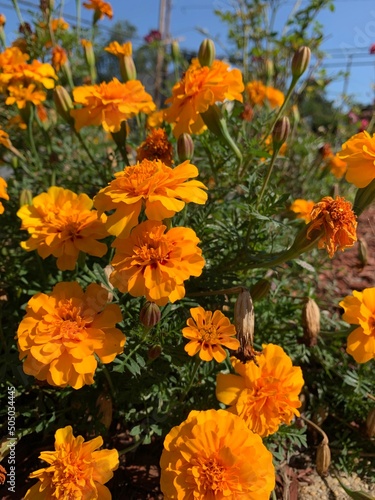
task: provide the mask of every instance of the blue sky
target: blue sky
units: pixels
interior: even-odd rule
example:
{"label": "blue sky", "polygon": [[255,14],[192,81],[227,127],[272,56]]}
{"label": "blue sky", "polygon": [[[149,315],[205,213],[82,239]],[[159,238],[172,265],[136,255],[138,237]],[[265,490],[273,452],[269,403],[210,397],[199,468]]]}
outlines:
{"label": "blue sky", "polygon": [[[371,0],[336,0],[334,13],[326,9],[317,18],[322,25],[325,36],[323,47],[328,54],[324,64],[327,68],[328,75],[333,75],[341,70],[345,70],[351,57],[351,71],[347,91],[357,101],[367,104],[374,102],[375,66],[375,55],[369,55],[369,46],[375,43],[375,2]],[[233,2],[229,0],[172,0],[171,25],[171,35],[179,40],[181,46],[192,51],[197,50],[201,41],[205,37],[198,30],[203,29],[213,37],[218,37],[225,46],[227,28],[214,13],[214,8],[225,8]],[[109,0],[114,10],[114,21],[102,20],[99,25],[107,31],[116,20],[125,19],[137,27],[139,36],[143,37],[152,29],[157,29],[159,14],[159,0]],[[11,5],[11,0],[0,0],[0,9],[7,17],[6,31],[9,43],[15,37],[14,33],[18,24],[17,18]],[[280,9],[276,21],[276,26],[282,26],[296,3],[291,0],[286,0]],[[339,102],[344,88],[345,79],[341,78],[329,86],[329,98]],[[28,19],[27,10],[39,6],[39,0],[19,0],[24,19]],[[64,0],[64,15],[75,15],[76,0]],[[82,8],[82,18],[91,21],[92,11]],[[305,2],[301,0],[302,7]],[[54,4],[59,5],[58,0]]]}

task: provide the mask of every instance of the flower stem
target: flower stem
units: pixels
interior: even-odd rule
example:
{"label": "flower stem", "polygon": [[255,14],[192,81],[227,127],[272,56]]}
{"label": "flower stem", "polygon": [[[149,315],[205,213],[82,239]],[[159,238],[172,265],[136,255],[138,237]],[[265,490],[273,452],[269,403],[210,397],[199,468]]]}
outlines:
{"label": "flower stem", "polygon": [[182,403],[185,399],[187,395],[192,387],[193,384],[201,362],[199,358],[200,357],[195,357],[194,364],[195,362],[192,372],[188,386],[186,388],[182,394],[179,399],[179,402]]}
{"label": "flower stem", "polygon": [[106,378],[110,391],[111,395],[113,400],[116,400],[116,390],[113,384],[109,371],[106,366],[102,363],[101,362],[102,366],[103,372]]}
{"label": "flower stem", "polygon": [[265,179],[264,179],[263,183],[256,205],[257,210],[259,206],[267,186],[272,173],[275,162],[280,148],[280,145],[279,147],[274,150],[276,151],[273,151],[270,164],[269,164]]}

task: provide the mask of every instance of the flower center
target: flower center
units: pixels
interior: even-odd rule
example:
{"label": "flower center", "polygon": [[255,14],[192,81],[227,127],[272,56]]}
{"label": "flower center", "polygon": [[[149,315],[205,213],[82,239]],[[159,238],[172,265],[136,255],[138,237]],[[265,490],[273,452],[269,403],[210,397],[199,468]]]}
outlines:
{"label": "flower center", "polygon": [[137,195],[143,194],[144,195],[149,194],[152,186],[155,188],[157,184],[157,177],[155,177],[159,172],[158,167],[152,161],[144,160],[141,163],[133,167],[127,167],[124,173],[124,176],[120,177],[120,187],[130,194]]}
{"label": "flower center", "polygon": [[134,248],[134,253],[139,265],[145,266],[149,265],[153,268],[155,268],[159,265],[165,265],[168,261],[170,257],[171,250],[166,242],[161,241],[153,245],[149,244],[143,244]]}
{"label": "flower center", "polygon": [[221,462],[217,457],[212,457],[208,459],[200,459],[198,467],[199,478],[202,488],[209,491],[218,492],[228,488],[227,487],[225,479],[225,474],[226,470],[224,466]]}
{"label": "flower center", "polygon": [[204,327],[200,329],[200,333],[201,335],[202,341],[211,343],[217,340],[217,329],[215,325],[211,324]]}
{"label": "flower center", "polygon": [[82,494],[82,492],[85,487],[90,481],[92,473],[91,460],[87,459],[85,461],[74,452],[61,449],[58,458],[52,465],[54,472],[51,481],[55,490],[56,498],[65,498],[68,500],[73,500],[80,497],[78,493]]}
{"label": "flower center", "polygon": [[369,329],[371,330],[371,334],[374,335],[375,335],[375,317],[371,317],[371,319],[370,317],[368,321]]}
{"label": "flower center", "polygon": [[73,321],[69,320],[67,321],[63,321],[60,325],[60,333],[63,339],[66,340],[75,340],[76,338],[76,334],[80,332],[82,330],[81,329],[76,321]]}

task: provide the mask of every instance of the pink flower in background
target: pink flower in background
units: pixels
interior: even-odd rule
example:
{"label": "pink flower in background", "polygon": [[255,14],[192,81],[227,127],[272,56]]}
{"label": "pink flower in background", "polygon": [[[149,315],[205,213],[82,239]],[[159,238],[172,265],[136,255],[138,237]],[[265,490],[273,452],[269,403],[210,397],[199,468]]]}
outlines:
{"label": "pink flower in background", "polygon": [[370,51],[369,49],[370,54],[375,54],[375,43],[370,46]]}
{"label": "pink flower in background", "polygon": [[148,35],[145,36],[144,39],[146,43],[151,43],[155,41],[160,41],[161,39],[161,35],[160,31],[156,30],[151,30]]}

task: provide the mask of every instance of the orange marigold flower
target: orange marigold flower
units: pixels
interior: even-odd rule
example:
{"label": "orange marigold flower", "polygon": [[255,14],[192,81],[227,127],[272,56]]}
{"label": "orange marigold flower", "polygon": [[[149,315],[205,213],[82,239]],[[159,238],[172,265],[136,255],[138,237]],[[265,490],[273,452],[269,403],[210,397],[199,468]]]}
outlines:
{"label": "orange marigold flower", "polygon": [[107,246],[103,243],[96,241],[108,236],[105,226],[106,217],[103,213],[100,217],[92,207],[94,202],[85,194],[78,195],[69,190],[54,186],[49,188],[48,193],[43,193],[33,198],[31,205],[23,205],[16,214],[22,219],[21,229],[29,230],[30,238],[26,241],[21,243],[22,248],[28,251],[36,250],[43,259],[51,255],[57,258],[57,267],[62,270],[74,270],[80,251],[94,256],[101,257],[107,252]]}
{"label": "orange marigold flower", "polygon": [[336,199],[329,197],[325,197],[314,206],[311,212],[311,222],[307,232],[308,239],[312,238],[309,234],[315,230],[325,230],[318,244],[318,248],[326,248],[328,254],[332,258],[336,250],[344,250],[345,248],[353,246],[357,238],[356,233],[357,221],[350,202],[341,197],[337,196]]}
{"label": "orange marigold flower", "polygon": [[311,212],[315,205],[315,202],[311,200],[300,199],[297,199],[290,205],[289,209],[294,212],[296,213],[296,218],[305,220],[306,223],[309,223],[311,220]]}
{"label": "orange marigold flower", "polygon": [[124,43],[120,45],[117,41],[112,41],[104,50],[116,56],[122,57],[125,56],[132,56],[132,43],[129,41]]}
{"label": "orange marigold flower", "polygon": [[56,71],[60,71],[61,68],[67,63],[68,59],[68,57],[66,51],[62,47],[58,46],[54,46],[52,49],[52,65]]}
{"label": "orange marigold flower", "polygon": [[244,89],[241,72],[237,69],[230,69],[229,65],[216,59],[211,66],[200,66],[198,59],[194,59],[180,82],[175,83],[172,92],[172,96],[165,102],[172,105],[165,110],[164,118],[167,122],[175,124],[173,131],[176,138],[185,132],[190,134],[199,133],[204,129],[205,125],[200,114],[208,110],[209,106],[225,100],[237,100],[241,102],[243,101],[242,93]]}
{"label": "orange marigold flower", "polygon": [[28,303],[25,316],[18,327],[17,336],[20,360],[26,358],[23,364],[23,369],[26,374],[34,376],[37,380],[46,380],[50,385],[62,387],[69,386],[78,389],[85,385],[93,384],[97,363],[96,356],[105,364],[112,362],[116,355],[122,353],[126,338],[122,332],[114,326],[122,320],[121,310],[117,304],[108,304],[108,291],[99,285],[91,283],[84,292],[77,282],[62,282],[57,284],[49,294],[39,293],[33,296]]}
{"label": "orange marigold flower", "polygon": [[190,308],[191,317],[187,321],[187,326],[182,331],[183,336],[191,341],[185,346],[185,350],[191,357],[198,353],[201,360],[208,361],[214,359],[220,363],[226,358],[227,354],[222,346],[236,350],[241,346],[236,337],[235,339],[236,331],[235,327],[223,313],[217,310],[213,313],[210,311],[205,311],[202,307]]}
{"label": "orange marigold flower", "polygon": [[57,430],[55,434],[55,451],[42,451],[39,457],[50,465],[46,468],[40,469],[30,474],[30,478],[40,480],[29,489],[23,499],[28,500],[45,500],[69,498],[82,499],[112,499],[109,489],[103,485],[113,477],[113,472],[119,467],[119,453],[114,449],[110,450],[106,449],[97,451],[103,444],[103,439],[99,436],[85,443],[83,436],[74,437],[71,425]]}
{"label": "orange marigold flower", "polygon": [[252,105],[263,105],[267,100],[271,108],[279,107],[284,103],[285,98],[284,94],[280,91],[272,87],[265,86],[261,81],[251,81],[246,86],[246,90],[248,94],[250,101]]}
{"label": "orange marigold flower", "polygon": [[60,18],[52,19],[50,23],[51,23],[51,28],[53,32],[57,32],[55,31],[60,30],[64,31],[69,29],[69,25],[61,16]]}
{"label": "orange marigold flower", "polygon": [[326,160],[330,169],[330,171],[337,179],[341,179],[345,174],[347,170],[347,165],[346,161],[344,161],[336,154],[326,158]]}
{"label": "orange marigold flower", "polygon": [[102,125],[105,131],[113,133],[120,130],[122,122],[142,112],[148,113],[156,108],[151,96],[145,90],[140,81],[136,80],[132,80],[122,84],[118,79],[114,78],[110,83],[103,82],[99,85],[95,85],[76,87],[73,91],[73,96],[76,104],[82,104],[83,108],[72,110],[71,114],[75,120],[75,126],[78,131],[84,126],[93,125],[97,126]]}
{"label": "orange marigold flower", "polygon": [[145,159],[152,161],[155,160],[159,160],[168,166],[171,166],[173,162],[173,151],[172,144],[168,140],[165,130],[161,129],[153,129],[148,135],[145,141],[137,148],[137,152],[136,161],[140,162]]}
{"label": "orange marigold flower", "polygon": [[150,113],[147,117],[147,127],[150,128],[155,128],[159,127],[163,124],[165,111],[166,110],[162,109],[160,110],[156,110]]}
{"label": "orange marigold flower", "polygon": [[[0,198],[7,200],[9,200],[9,195],[8,195],[6,190],[7,188],[7,184],[5,180],[1,176],[0,179]],[[2,203],[0,201],[0,214],[4,213],[4,207]]]}
{"label": "orange marigold flower", "polygon": [[0,16],[0,27],[1,27],[5,26],[6,22],[6,17],[5,15],[1,13]]}
{"label": "orange marigold flower", "polygon": [[293,366],[290,358],[281,347],[273,344],[263,345],[263,352],[255,359],[243,363],[232,356],[231,361],[236,374],[217,374],[216,395],[219,401],[230,406],[229,411],[241,417],[245,422],[249,429],[263,437],[267,436],[276,432],[281,424],[290,424],[294,416],[299,416],[298,409],[301,405],[299,395],[304,384],[301,368]]}
{"label": "orange marigold flower", "polygon": [[83,2],[83,6],[89,10],[94,10],[96,15],[98,19],[102,19],[105,15],[106,16],[110,19],[112,19],[113,15],[112,7],[109,3],[102,0],[88,0],[88,2]]}
{"label": "orange marigold flower", "polygon": [[94,203],[99,212],[115,210],[113,214],[108,216],[106,226],[109,233],[122,238],[127,237],[132,229],[138,222],[138,218],[142,208],[145,207],[145,214],[148,219],[160,221],[166,218],[170,218],[183,209],[186,203],[192,202],[204,205],[207,199],[207,194],[203,190],[207,188],[200,181],[187,179],[197,177],[198,173],[197,167],[191,164],[188,160],[172,169],[159,160],[150,161],[146,159],[134,166],[127,167],[121,172],[115,174],[116,179],[112,181],[95,196]]}
{"label": "orange marigold flower", "polygon": [[205,263],[201,249],[197,246],[200,241],[193,230],[183,227],[175,227],[166,232],[166,226],[157,221],[145,221],[134,228],[129,238],[117,238],[112,246],[117,250],[111,263],[114,269],[110,277],[111,284],[121,291],[136,297],[145,296],[148,301],[154,302],[158,305],[165,305],[168,301],[173,302],[183,298],[185,294],[184,281],[191,276],[200,276]]}
{"label": "orange marigold flower", "polygon": [[6,98],[5,103],[7,105],[17,104],[18,109],[22,109],[25,108],[28,102],[32,102],[36,106],[40,105],[44,101],[46,100],[46,93],[43,91],[37,89],[35,84],[31,84],[25,88],[21,86],[16,86],[10,85],[8,88],[9,96]]}
{"label": "orange marigold flower", "polygon": [[355,135],[342,145],[342,150],[336,154],[339,158],[347,163],[347,167],[346,180],[359,188],[366,187],[375,177],[375,133],[371,136],[366,130]]}
{"label": "orange marigold flower", "polygon": [[9,134],[3,130],[1,128],[0,130],[0,144],[8,149],[10,149],[12,148],[12,144],[9,138]]}
{"label": "orange marigold flower", "polygon": [[272,454],[267,450],[260,437],[249,430],[241,418],[224,410],[208,410],[206,411],[191,411],[185,421],[180,425],[172,428],[164,440],[164,449],[160,460],[161,474],[161,489],[166,500],[179,499],[201,499],[220,500],[224,499],[253,500],[268,500],[269,496],[275,485],[275,473],[272,461]]}
{"label": "orange marigold flower", "polygon": [[347,296],[338,304],[343,308],[345,312],[342,317],[348,324],[359,325],[349,335],[347,341],[347,347],[346,351],[359,363],[364,363],[375,358],[375,288],[366,288],[361,292],[357,291],[353,291],[351,296]]}
{"label": "orange marigold flower", "polygon": [[267,100],[271,108],[281,107],[284,102],[285,98],[284,94],[279,90],[272,87],[266,87],[266,93],[265,97]]}

